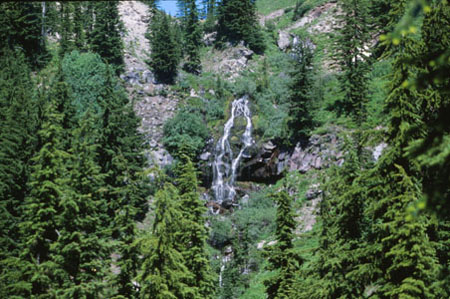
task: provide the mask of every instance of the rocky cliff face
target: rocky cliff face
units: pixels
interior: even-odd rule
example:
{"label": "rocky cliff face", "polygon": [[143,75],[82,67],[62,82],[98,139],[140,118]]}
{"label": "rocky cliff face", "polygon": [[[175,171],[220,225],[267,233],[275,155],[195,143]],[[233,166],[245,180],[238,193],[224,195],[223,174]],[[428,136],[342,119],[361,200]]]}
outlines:
{"label": "rocky cliff face", "polygon": [[150,52],[150,48],[149,43],[145,36],[150,18],[148,6],[139,1],[119,1],[119,14],[126,30],[123,36],[123,40],[125,47],[124,59],[125,61],[125,72],[121,75],[121,79],[125,82],[129,95],[133,100],[136,113],[142,120],[140,130],[144,135],[150,150],[147,154],[150,164],[158,165],[162,167],[171,164],[173,159],[164,148],[161,141],[163,132],[163,126],[166,121],[173,116],[178,101],[174,95],[167,92],[167,88],[161,84],[157,84],[152,73],[145,62]]}

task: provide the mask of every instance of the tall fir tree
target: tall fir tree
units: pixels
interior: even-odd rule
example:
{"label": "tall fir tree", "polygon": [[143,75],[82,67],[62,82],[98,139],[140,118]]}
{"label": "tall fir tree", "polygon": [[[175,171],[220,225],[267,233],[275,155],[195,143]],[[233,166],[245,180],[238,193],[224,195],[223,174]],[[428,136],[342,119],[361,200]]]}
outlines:
{"label": "tall fir tree", "polygon": [[[418,54],[407,61],[420,69],[416,77],[409,77],[408,81],[412,89],[416,88],[427,94],[426,98],[421,104],[421,108],[424,113],[427,124],[425,136],[411,143],[408,149],[408,156],[413,159],[417,159],[424,171],[423,187],[427,196],[426,201],[429,209],[436,212],[444,217],[450,213],[449,203],[450,199],[450,187],[449,156],[448,149],[450,142],[450,121],[447,116],[450,110],[450,79],[448,75],[450,69],[448,61],[450,54],[450,35],[447,29],[450,23],[450,10],[448,6],[448,1],[441,1],[431,6],[431,11],[425,15],[422,29],[423,43]],[[419,126],[413,126],[413,131],[424,130]]]}
{"label": "tall fir tree", "polygon": [[60,57],[64,57],[65,53],[71,52],[74,48],[73,33],[73,9],[74,7],[72,2],[62,2],[60,5],[60,16],[61,22],[59,30],[60,36],[61,36],[60,43],[59,53]]}
{"label": "tall fir tree", "polygon": [[30,172],[30,161],[36,146],[36,129],[38,125],[37,114],[37,102],[33,93],[33,88],[29,74],[30,72],[23,54],[19,51],[12,51],[5,47],[0,53],[0,166],[0,229],[1,233],[0,242],[0,277],[0,297],[8,298],[12,295],[19,281],[14,270],[21,248],[21,238],[18,227],[21,217],[24,200],[29,190],[28,183]]}
{"label": "tall fir tree", "polygon": [[2,2],[0,5],[0,39],[2,40],[2,44],[6,45],[11,49],[22,49],[29,64],[33,69],[35,69],[43,67],[47,60],[47,54],[46,43],[43,35],[42,34],[42,16],[41,12],[42,8],[40,2],[35,2],[29,1],[27,2]]}
{"label": "tall fir tree", "polygon": [[267,249],[265,253],[268,259],[269,265],[267,269],[276,272],[275,276],[269,278],[263,281],[266,288],[266,294],[269,299],[276,298],[291,298],[294,291],[294,282],[303,260],[295,250],[293,245],[294,233],[297,224],[292,206],[293,200],[283,189],[272,195],[273,200],[277,203],[276,228],[275,237],[276,235],[276,244]]}
{"label": "tall fir tree", "polygon": [[143,256],[142,273],[137,277],[141,287],[140,294],[141,298],[169,299],[190,298],[199,298],[200,296],[195,288],[189,287],[188,282],[192,280],[193,276],[186,267],[184,258],[177,248],[177,242],[176,238],[181,228],[181,220],[182,216],[179,205],[178,193],[173,185],[167,184],[162,190],[158,191],[155,197],[155,217],[151,236],[147,235],[142,241],[142,252]]}
{"label": "tall fir tree", "polygon": [[311,111],[313,106],[311,93],[312,85],[313,68],[312,64],[313,54],[312,43],[309,39],[305,39],[296,46],[293,52],[294,56],[293,63],[293,70],[291,75],[293,79],[291,86],[290,105],[289,111],[288,130],[286,130],[288,133],[287,139],[294,142],[307,135],[308,129],[312,128],[312,118]]}
{"label": "tall fir tree", "polygon": [[72,129],[70,148],[68,152],[72,155],[67,167],[70,192],[59,201],[61,212],[55,220],[61,228],[58,241],[52,249],[52,260],[61,266],[57,296],[64,298],[97,298],[104,294],[105,284],[104,278],[110,264],[108,238],[109,234],[106,227],[102,226],[102,220],[106,215],[106,202],[102,196],[103,180],[100,167],[96,163],[96,159],[98,143],[98,128],[96,128],[94,114],[86,113],[76,128]]}
{"label": "tall fir tree", "polygon": [[49,100],[46,105],[42,128],[38,134],[41,147],[32,160],[33,163],[30,182],[30,193],[25,200],[23,212],[23,220],[20,225],[21,232],[23,236],[23,249],[21,253],[21,259],[23,264],[21,281],[26,283],[27,296],[42,297],[52,294],[56,296],[55,292],[58,288],[57,284],[64,272],[60,265],[51,258],[61,234],[61,227],[57,220],[61,212],[61,201],[71,196],[67,178],[67,169],[65,164],[70,158],[70,154],[65,151],[63,142],[64,134],[62,126],[63,116],[57,109],[58,102],[68,100],[58,96],[65,93],[63,84],[59,82],[52,87],[49,96]]}
{"label": "tall fir tree", "polygon": [[[320,218],[322,223],[319,234],[319,248],[317,252],[317,258],[313,264],[312,269],[317,273],[316,282],[313,278],[302,283],[301,292],[303,297],[324,298],[362,298],[365,286],[370,283],[369,274],[366,268],[359,266],[367,263],[364,251],[367,244],[363,237],[365,232],[366,222],[364,215],[364,201],[366,189],[362,184],[363,178],[361,162],[356,150],[355,139],[346,138],[343,150],[347,152],[343,166],[334,168],[330,174],[329,180],[324,186],[324,191],[320,209]],[[315,287],[308,287],[311,283]]]}
{"label": "tall fir tree", "polygon": [[114,67],[116,73],[120,73],[123,69],[124,64],[123,55],[123,44],[120,33],[123,29],[120,21],[118,9],[118,1],[102,1],[100,2],[95,2],[93,11],[95,16],[92,30],[89,42],[91,50],[97,53],[109,64]]}
{"label": "tall fir tree", "polygon": [[343,11],[342,15],[338,16],[338,30],[334,48],[333,48],[336,61],[340,69],[341,73],[339,77],[340,86],[345,98],[342,104],[342,109],[346,114],[351,115],[358,125],[361,125],[366,116],[365,105],[367,102],[367,84],[368,62],[369,58],[366,52],[370,38],[369,32],[368,3],[366,0],[341,0],[339,3]]}
{"label": "tall fir tree", "polygon": [[203,30],[207,33],[214,31],[215,23],[217,19],[217,1],[215,0],[203,0],[202,5],[203,3],[204,13],[203,17],[205,20],[203,24]]}
{"label": "tall fir tree", "polygon": [[114,250],[123,253],[116,264],[122,269],[120,275],[113,279],[121,285],[117,285],[119,292],[123,292],[123,297],[132,296],[136,291],[134,286],[129,286],[136,275],[137,267],[137,249],[129,246],[134,242],[136,229],[134,221],[141,220],[147,211],[147,202],[145,198],[147,190],[147,180],[144,173],[145,160],[143,154],[144,150],[142,136],[138,131],[139,121],[123,89],[117,82],[109,69],[105,84],[105,88],[102,95],[103,99],[100,103],[102,108],[100,135],[100,145],[98,149],[98,162],[101,168],[101,173],[105,175],[104,180],[104,195],[107,201],[107,213],[108,217],[103,224],[109,227],[118,245]]}
{"label": "tall fir tree", "polygon": [[180,200],[183,221],[180,234],[181,245],[180,249],[186,264],[187,269],[193,274],[193,279],[187,283],[191,287],[196,288],[201,298],[212,298],[214,294],[214,280],[209,263],[209,259],[206,250],[206,241],[208,234],[205,224],[205,220],[206,208],[200,199],[197,190],[198,183],[195,166],[187,155],[181,155],[181,160],[178,167],[178,176],[176,180],[177,185],[180,195]]}
{"label": "tall fir tree", "polygon": [[221,48],[226,42],[230,42],[232,44],[236,44],[242,41],[249,46],[249,48],[258,53],[264,52],[265,46],[263,37],[256,18],[256,11],[255,2],[251,0],[222,0],[219,5],[218,14],[217,34],[216,45]]}
{"label": "tall fir tree", "polygon": [[200,52],[201,40],[202,36],[201,30],[198,18],[198,13],[196,4],[196,0],[189,0],[187,3],[186,29],[185,30],[185,45],[186,61],[183,66],[184,70],[190,73],[199,74],[201,70]]}
{"label": "tall fir tree", "polygon": [[[435,279],[436,258],[434,249],[427,234],[429,220],[427,214],[412,218],[407,212],[408,207],[413,206],[420,202],[423,195],[420,185],[420,169],[415,161],[408,159],[405,154],[406,149],[411,141],[423,136],[425,121],[423,111],[419,108],[428,95],[424,92],[408,88],[406,81],[415,75],[419,69],[403,62],[415,56],[419,48],[419,41],[411,37],[405,37],[398,47],[393,66],[393,71],[391,83],[391,91],[386,101],[386,107],[391,115],[388,133],[389,143],[393,146],[380,160],[371,177],[371,187],[368,194],[372,199],[368,211],[372,219],[373,226],[370,238],[374,240],[372,253],[378,276],[378,283],[382,286],[377,293],[381,298],[401,297],[422,298],[428,298],[433,296],[430,286]],[[414,132],[410,129],[415,126],[422,128]]]}
{"label": "tall fir tree", "polygon": [[180,60],[180,45],[176,43],[175,33],[171,25],[169,18],[169,16],[161,12],[154,13],[154,15],[148,29],[149,33],[147,36],[150,42],[151,52],[148,62],[147,62],[155,74],[158,81],[170,84],[174,83],[177,73]]}

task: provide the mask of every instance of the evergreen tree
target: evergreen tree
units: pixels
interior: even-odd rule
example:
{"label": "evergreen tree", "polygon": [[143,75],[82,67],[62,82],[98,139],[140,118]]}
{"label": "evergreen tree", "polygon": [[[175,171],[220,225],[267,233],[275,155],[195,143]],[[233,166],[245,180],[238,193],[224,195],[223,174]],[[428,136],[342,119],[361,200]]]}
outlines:
{"label": "evergreen tree", "polygon": [[163,13],[156,13],[153,17],[149,29],[150,34],[147,36],[150,42],[151,52],[148,62],[147,62],[155,74],[158,81],[170,84],[174,83],[177,73],[178,66],[180,59],[179,46],[175,40],[175,35],[169,20],[169,16]]}
{"label": "evergreen tree", "polygon": [[307,135],[307,131],[312,127],[312,117],[310,112],[312,108],[311,98],[312,78],[313,73],[312,64],[313,53],[311,48],[312,44],[309,39],[307,39],[299,44],[294,50],[293,70],[292,75],[293,81],[291,87],[290,105],[288,127],[288,139],[294,141],[300,140],[298,139]]}
{"label": "evergreen tree", "polygon": [[73,34],[73,23],[72,19],[73,13],[73,4],[70,2],[61,2],[60,13],[61,22],[60,29],[60,36],[61,34],[59,53],[60,57],[64,57],[64,53],[70,52],[74,49]]}
{"label": "evergreen tree", "polygon": [[123,45],[120,33],[122,30],[122,25],[120,21],[118,10],[118,1],[102,1],[100,2],[95,2],[94,9],[95,19],[89,41],[92,51],[96,52],[107,62],[114,67],[116,73],[120,73],[123,69],[124,64],[123,57]]}
{"label": "evergreen tree", "polygon": [[198,181],[194,165],[187,155],[181,155],[181,160],[178,167],[178,176],[176,180],[181,200],[181,208],[183,219],[180,235],[181,244],[180,251],[182,254],[187,268],[193,275],[193,280],[188,282],[189,287],[196,288],[201,298],[212,298],[214,291],[213,279],[206,250],[206,241],[208,233],[205,227],[205,220],[206,208],[200,199],[197,190]]}
{"label": "evergreen tree", "polygon": [[87,5],[83,2],[75,2],[73,3],[74,9],[73,22],[74,44],[76,49],[83,50],[85,49],[86,45],[86,34],[84,28],[86,24],[85,18],[82,13],[85,13],[85,5]]}
{"label": "evergreen tree", "polygon": [[248,234],[248,229],[246,226],[243,230],[236,234],[232,241],[233,255],[231,260],[226,263],[222,275],[222,285],[220,289],[220,298],[239,298],[245,289],[249,288],[250,283],[248,274],[249,268],[248,262],[249,256],[249,248],[250,242]]}
{"label": "evergreen tree", "polygon": [[448,1],[441,1],[431,6],[431,12],[425,15],[422,29],[423,43],[421,49],[407,61],[411,65],[419,68],[417,77],[411,76],[407,79],[411,89],[417,89],[426,94],[421,104],[421,111],[425,114],[424,118],[427,122],[426,128],[418,125],[412,126],[414,131],[422,132],[426,129],[425,136],[412,142],[408,150],[408,156],[412,159],[416,159],[420,164],[424,172],[423,188],[427,196],[426,201],[429,208],[444,217],[450,213],[449,203],[450,199],[450,171],[448,147],[450,143],[450,121],[447,116],[450,110],[450,85],[448,56],[450,58],[450,35],[447,29],[449,25],[450,13],[448,6]]}
{"label": "evergreen tree", "polygon": [[33,163],[30,184],[31,192],[25,200],[25,205],[23,211],[23,220],[20,225],[21,231],[24,237],[24,247],[21,253],[21,258],[23,262],[22,279],[27,285],[28,296],[42,297],[55,291],[58,282],[65,273],[63,269],[52,258],[53,251],[61,235],[61,227],[58,222],[58,216],[61,212],[61,201],[70,197],[71,193],[68,184],[65,162],[70,159],[70,155],[65,151],[62,139],[64,135],[62,125],[63,115],[56,110],[59,101],[66,100],[57,98],[63,92],[64,86],[58,82],[51,91],[49,101],[46,106],[42,128],[39,133],[41,148],[32,159]]}
{"label": "evergreen tree", "polygon": [[142,271],[138,278],[141,288],[140,294],[141,298],[148,298],[163,299],[198,298],[199,296],[195,289],[188,286],[188,282],[194,278],[185,265],[185,261],[182,254],[176,248],[176,237],[181,228],[181,213],[177,201],[178,195],[176,189],[171,185],[166,185],[163,190],[158,191],[155,197],[155,218],[151,235],[145,237],[142,243],[143,258]]}
{"label": "evergreen tree", "polygon": [[336,38],[335,47],[333,48],[336,61],[341,71],[339,77],[340,87],[345,97],[344,102],[341,103],[343,112],[351,115],[358,125],[361,125],[366,116],[365,107],[367,100],[366,90],[368,66],[368,58],[365,52],[370,37],[368,25],[368,4],[366,0],[341,0],[340,5],[344,13],[338,17],[338,34]]}
{"label": "evergreen tree", "polygon": [[201,45],[201,31],[200,26],[198,20],[198,13],[196,4],[196,0],[189,0],[187,4],[188,5],[185,35],[186,42],[185,43],[185,52],[187,56],[186,61],[183,67],[185,71],[195,74],[199,74],[201,68],[201,64],[199,54],[199,49]]}
{"label": "evergreen tree", "polygon": [[203,0],[203,6],[205,11],[204,16],[205,20],[203,24],[204,31],[208,33],[214,31],[215,24],[217,17],[217,1],[215,0]]}
{"label": "evergreen tree", "polygon": [[374,240],[371,253],[375,260],[374,264],[377,269],[378,283],[381,287],[377,294],[382,298],[400,297],[423,298],[428,298],[433,295],[430,286],[435,279],[435,252],[427,234],[428,226],[428,218],[425,214],[415,218],[407,215],[407,208],[415,205],[421,200],[422,194],[419,178],[420,172],[417,163],[406,158],[405,153],[409,143],[423,135],[423,130],[411,131],[412,126],[424,128],[424,119],[423,111],[419,108],[428,95],[417,90],[409,89],[405,82],[417,72],[417,68],[403,62],[414,56],[418,49],[418,41],[410,37],[405,37],[399,46],[395,57],[391,91],[386,101],[386,107],[391,113],[389,128],[389,143],[393,146],[381,159],[371,176],[370,188],[368,195],[373,199],[368,212],[372,218],[373,226],[370,238]]}
{"label": "evergreen tree", "polygon": [[106,228],[101,226],[101,221],[106,212],[105,202],[102,196],[103,180],[100,168],[95,161],[98,144],[96,140],[98,138],[93,118],[87,112],[79,127],[73,130],[69,152],[72,158],[68,164],[68,176],[70,191],[69,195],[60,199],[59,206],[61,210],[55,221],[61,227],[58,241],[52,249],[52,260],[62,267],[59,279],[59,286],[56,292],[58,297],[69,298],[97,298],[102,294],[104,287],[104,278],[109,265],[109,254]]}
{"label": "evergreen tree", "polygon": [[107,200],[107,217],[102,225],[109,226],[112,232],[112,236],[117,242],[116,250],[122,254],[117,264],[121,269],[121,275],[113,279],[121,285],[117,285],[120,296],[131,296],[136,291],[134,286],[131,286],[132,279],[136,276],[137,264],[137,250],[130,247],[135,237],[134,221],[141,220],[147,211],[147,202],[145,198],[147,190],[147,180],[144,175],[145,160],[143,156],[143,144],[142,135],[138,133],[139,120],[136,115],[123,90],[109,71],[106,80],[101,103],[102,109],[100,135],[100,146],[98,150],[98,162],[101,168],[101,173],[105,175],[104,180],[104,195]]}
{"label": "evergreen tree", "polygon": [[291,298],[292,295],[294,282],[303,261],[294,248],[293,242],[295,229],[297,224],[295,219],[295,215],[292,209],[292,198],[284,190],[272,195],[273,200],[277,203],[276,230],[276,244],[266,250],[265,254],[268,258],[269,265],[267,269],[272,271],[276,270],[276,276],[264,281],[268,298]]}
{"label": "evergreen tree", "polygon": [[44,37],[42,34],[42,27],[41,2],[36,2],[29,1],[25,2],[2,2],[0,5],[0,39],[3,45],[7,46],[11,49],[22,49],[30,66],[34,69],[42,67],[47,59],[47,52]]}
{"label": "evergreen tree", "polygon": [[251,0],[222,0],[219,5],[217,31],[217,46],[222,47],[226,41],[232,44],[236,44],[243,40],[249,47],[249,48],[258,53],[264,52],[265,47],[264,40],[256,18],[256,13],[255,2]]}
{"label": "evergreen tree", "polygon": [[0,53],[0,188],[0,229],[1,233],[0,242],[0,297],[8,298],[15,293],[14,289],[20,284],[15,267],[21,248],[20,244],[21,238],[18,225],[20,221],[23,203],[29,189],[27,185],[30,176],[29,161],[33,155],[36,144],[35,134],[37,123],[37,109],[36,102],[32,93],[33,89],[29,75],[29,71],[22,53],[4,48]]}
{"label": "evergreen tree", "polygon": [[320,208],[321,226],[319,236],[319,248],[317,254],[317,259],[311,268],[318,274],[316,280],[311,283],[317,287],[309,287],[311,280],[306,281],[302,289],[302,296],[317,298],[359,298],[363,296],[364,287],[370,282],[368,270],[360,266],[368,262],[364,252],[366,245],[366,241],[363,237],[365,232],[364,202],[366,187],[361,185],[365,178],[360,160],[357,154],[355,142],[347,139],[343,150],[347,152],[343,166],[332,170],[329,182],[325,185],[323,197]]}

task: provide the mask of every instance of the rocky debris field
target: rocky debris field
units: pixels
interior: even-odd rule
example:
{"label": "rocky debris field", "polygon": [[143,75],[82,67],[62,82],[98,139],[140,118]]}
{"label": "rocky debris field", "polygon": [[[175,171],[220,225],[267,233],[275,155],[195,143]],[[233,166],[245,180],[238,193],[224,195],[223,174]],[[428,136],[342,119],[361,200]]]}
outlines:
{"label": "rocky debris field", "polygon": [[166,86],[155,83],[154,74],[150,71],[146,62],[150,49],[149,43],[145,36],[150,18],[147,5],[139,1],[119,1],[119,13],[126,31],[123,35],[123,40],[125,47],[125,52],[124,56],[125,64],[125,72],[121,75],[121,79],[124,80],[129,96],[133,99],[136,113],[142,120],[140,130],[144,134],[146,142],[151,149],[146,154],[151,165],[165,166],[171,164],[173,159],[164,148],[162,144],[163,128],[164,123],[173,116],[178,102],[175,96],[163,95],[166,94]]}

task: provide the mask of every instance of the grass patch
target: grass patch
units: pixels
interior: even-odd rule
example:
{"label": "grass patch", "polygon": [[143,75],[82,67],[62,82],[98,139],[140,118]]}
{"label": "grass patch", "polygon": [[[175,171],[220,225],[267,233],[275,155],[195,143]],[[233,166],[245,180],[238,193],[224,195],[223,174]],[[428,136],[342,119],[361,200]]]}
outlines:
{"label": "grass patch", "polygon": [[275,0],[277,1],[271,0],[258,0],[256,1],[257,11],[263,15],[267,15],[272,12],[279,9],[284,9],[290,7],[292,7],[296,5],[297,0]]}

